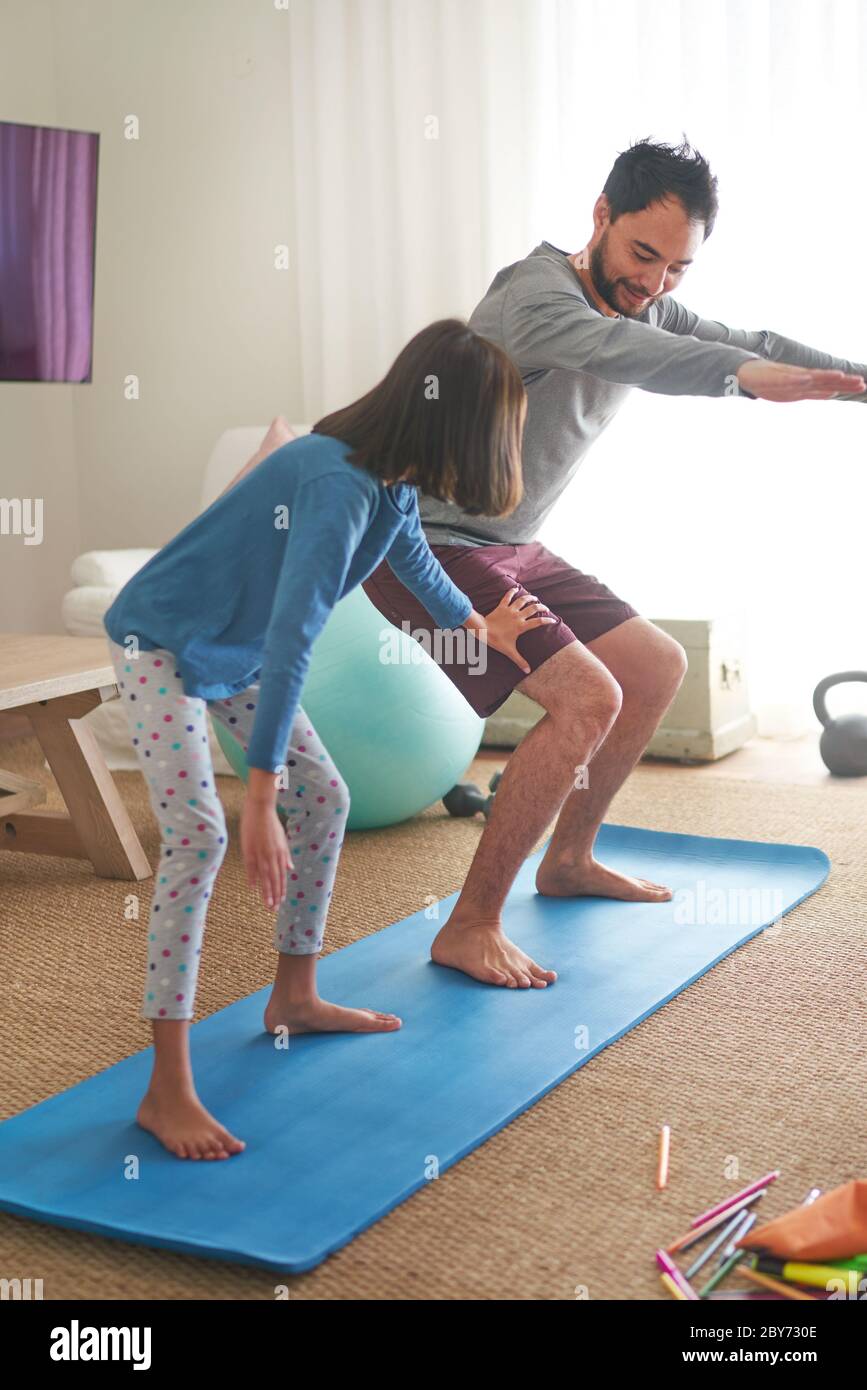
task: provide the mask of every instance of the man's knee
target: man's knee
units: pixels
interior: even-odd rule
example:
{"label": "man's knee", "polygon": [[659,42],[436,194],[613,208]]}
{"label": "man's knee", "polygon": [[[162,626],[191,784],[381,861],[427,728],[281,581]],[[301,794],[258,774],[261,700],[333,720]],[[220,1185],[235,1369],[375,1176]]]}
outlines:
{"label": "man's knee", "polygon": [[604,741],[614,724],[621,710],[623,699],[622,689],[616,680],[605,667],[589,672],[586,680],[576,692],[574,711],[580,721],[583,737],[589,736],[597,748]]}
{"label": "man's knee", "polygon": [[595,747],[605,739],[620,711],[623,697],[621,687],[610,671],[588,651],[576,642],[558,652],[519,685],[519,689],[545,708],[554,721],[562,727],[564,739],[579,735],[583,745],[589,739]]}
{"label": "man's knee", "polygon": [[654,645],[652,672],[662,688],[673,698],[683,681],[688,669],[688,658],[685,650],[679,642],[660,629],[655,629],[656,635]]}

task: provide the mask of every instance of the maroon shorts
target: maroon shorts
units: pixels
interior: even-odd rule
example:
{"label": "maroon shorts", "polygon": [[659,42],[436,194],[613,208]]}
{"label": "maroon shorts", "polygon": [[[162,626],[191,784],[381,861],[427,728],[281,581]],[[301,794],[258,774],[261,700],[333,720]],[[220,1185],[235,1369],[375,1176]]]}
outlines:
{"label": "maroon shorts", "polygon": [[[558,620],[533,629],[520,638],[519,649],[533,672],[555,652],[577,640],[586,645],[638,613],[593,576],[582,573],[538,542],[518,545],[431,545],[434,554],[455,585],[467,595],[476,610],[484,615],[492,611],[511,587],[535,595]],[[490,647],[485,650],[486,670],[474,669],[473,662],[451,659],[440,662],[441,667],[480,716],[486,717],[498,709],[526,675],[510,658]],[[361,586],[373,604],[396,627],[408,622],[412,632],[422,629],[433,637],[436,627],[433,618],[383,561]],[[429,648],[436,658],[436,643]]]}

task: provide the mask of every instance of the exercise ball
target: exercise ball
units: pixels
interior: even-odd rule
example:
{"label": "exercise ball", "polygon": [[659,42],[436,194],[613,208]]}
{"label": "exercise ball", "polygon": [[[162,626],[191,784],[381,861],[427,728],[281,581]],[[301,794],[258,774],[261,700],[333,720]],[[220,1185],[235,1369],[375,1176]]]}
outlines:
{"label": "exercise ball", "polygon": [[[417,640],[387,621],[359,586],[336,605],[314,645],[300,702],[350,790],[349,830],[371,829],[395,824],[416,814],[446,795],[466,770],[480,746],[484,723]],[[234,771],[246,782],[247,766],[243,749],[218,721],[214,721],[215,734]]]}

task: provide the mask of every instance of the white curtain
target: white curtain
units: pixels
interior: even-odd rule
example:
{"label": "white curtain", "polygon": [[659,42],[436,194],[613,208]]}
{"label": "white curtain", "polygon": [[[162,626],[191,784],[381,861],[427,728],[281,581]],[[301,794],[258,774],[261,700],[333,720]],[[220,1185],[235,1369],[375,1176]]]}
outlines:
{"label": "white curtain", "polygon": [[[377,379],[409,336],[435,317],[469,314],[498,268],[526,254],[543,238],[572,251],[584,246],[592,233],[591,209],[617,153],[642,136],[677,142],[684,133],[718,175],[721,206],[717,226],[674,296],[703,316],[744,328],[768,328],[848,359],[867,363],[867,267],[863,257],[867,202],[863,141],[867,123],[867,0],[295,0],[292,9],[293,178],[305,409],[309,419],[357,396]],[[588,459],[539,538],[584,570],[596,573],[650,618],[742,614],[753,701],[764,732],[781,734],[809,726],[811,686],[830,670],[867,667],[865,562],[867,405],[838,401],[782,405],[733,399],[664,398],[636,390]],[[838,705],[867,709],[867,686],[838,693]]]}

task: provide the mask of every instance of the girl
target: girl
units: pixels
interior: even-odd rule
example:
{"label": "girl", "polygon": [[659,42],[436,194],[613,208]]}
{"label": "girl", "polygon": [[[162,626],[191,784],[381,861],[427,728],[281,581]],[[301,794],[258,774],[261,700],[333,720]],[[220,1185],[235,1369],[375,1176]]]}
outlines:
{"label": "girl", "polygon": [[[313,643],[335,603],[368,576],[384,558],[443,628],[463,626],[528,670],[515,645],[521,633],[553,618],[525,596],[522,610],[509,605],[514,589],[484,618],[435,561],[421,530],[415,488],[478,513],[500,517],[512,511],[521,499],[520,443],[526,405],[521,376],[504,352],[457,320],[443,320],[421,331],[402,351],[383,380],[359,401],[319,421],[311,435],[284,444],[247,467],[232,486],[139,570],[117,596],[104,620],[133,739],[161,831],[161,852],[150,913],[148,966],[142,1015],[153,1022],[155,1066],[136,1119],[179,1158],[226,1158],[245,1148],[198,1100],[191,1069],[188,1038],[208,903],[227,845],[226,821],[215,788],[206,727],[206,708],[246,749],[249,772],[241,820],[241,848],[249,883],[277,913],[274,934],[279,966],[263,1022],[269,1031],[389,1031],[402,1026],[396,1015],[329,1004],[316,994],[315,972],[349,807],[347,788],[299,702]],[[276,810],[278,800],[288,812],[285,831]]]}

